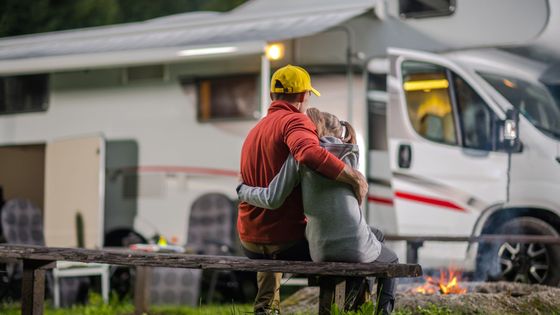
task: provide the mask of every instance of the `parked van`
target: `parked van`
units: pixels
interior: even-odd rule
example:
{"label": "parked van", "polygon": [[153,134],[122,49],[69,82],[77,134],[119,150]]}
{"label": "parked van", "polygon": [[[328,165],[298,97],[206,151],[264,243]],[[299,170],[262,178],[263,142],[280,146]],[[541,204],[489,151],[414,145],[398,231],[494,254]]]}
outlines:
{"label": "parked van", "polygon": [[[395,48],[388,50],[388,59],[371,61],[372,81],[382,73],[383,65],[388,66],[386,95],[379,87],[370,92],[370,122],[386,120],[386,137],[382,136],[384,129],[377,129],[372,141],[370,177],[372,181],[370,197],[372,220],[396,234],[412,235],[475,236],[482,234],[515,234],[558,235],[560,207],[560,88],[557,71],[554,76],[547,65],[497,49],[461,51],[437,54]],[[558,285],[560,249],[551,245],[508,243],[494,245],[426,243],[420,250],[420,261],[428,265],[457,264],[509,280]]]}

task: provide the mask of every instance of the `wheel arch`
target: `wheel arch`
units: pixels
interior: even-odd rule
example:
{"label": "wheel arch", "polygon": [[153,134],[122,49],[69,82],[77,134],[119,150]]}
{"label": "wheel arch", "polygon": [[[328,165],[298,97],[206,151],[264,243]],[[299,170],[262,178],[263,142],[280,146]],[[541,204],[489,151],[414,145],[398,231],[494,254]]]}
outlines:
{"label": "wheel arch", "polygon": [[486,218],[479,222],[479,226],[473,234],[477,235],[486,234],[494,234],[499,228],[502,225],[509,220],[519,217],[531,217],[539,219],[551,225],[556,231],[560,233],[560,216],[558,212],[553,210],[535,207],[513,207],[509,208],[500,208],[496,209],[487,215]]}

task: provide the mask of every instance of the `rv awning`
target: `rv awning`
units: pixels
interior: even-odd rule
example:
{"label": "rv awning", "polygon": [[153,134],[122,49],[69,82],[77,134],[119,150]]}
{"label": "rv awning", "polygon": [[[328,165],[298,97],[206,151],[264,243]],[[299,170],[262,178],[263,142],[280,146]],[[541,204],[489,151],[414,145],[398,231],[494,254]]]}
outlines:
{"label": "rv awning", "polygon": [[201,58],[201,55],[179,55],[179,51],[204,48],[235,47],[232,51],[238,54],[253,54],[262,52],[267,42],[296,38],[319,33],[365,12],[373,7],[374,0],[309,0],[305,1],[293,0],[280,1],[264,0],[253,0],[232,11],[224,13],[208,12],[196,12],[183,14],[136,23],[49,33],[0,39],[0,74],[34,73],[113,66],[178,61],[191,58]]}

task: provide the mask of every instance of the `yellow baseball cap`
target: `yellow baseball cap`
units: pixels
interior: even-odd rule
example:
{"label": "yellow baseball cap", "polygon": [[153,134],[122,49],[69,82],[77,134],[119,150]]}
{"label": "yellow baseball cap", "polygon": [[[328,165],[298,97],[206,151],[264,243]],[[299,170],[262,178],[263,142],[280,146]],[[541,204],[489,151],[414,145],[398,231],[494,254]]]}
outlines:
{"label": "yellow baseball cap", "polygon": [[271,93],[284,93],[288,94],[299,93],[309,91],[313,92],[316,96],[320,96],[319,92],[311,86],[311,80],[310,76],[306,70],[298,66],[288,65],[281,68],[274,72],[272,76],[271,83]]}

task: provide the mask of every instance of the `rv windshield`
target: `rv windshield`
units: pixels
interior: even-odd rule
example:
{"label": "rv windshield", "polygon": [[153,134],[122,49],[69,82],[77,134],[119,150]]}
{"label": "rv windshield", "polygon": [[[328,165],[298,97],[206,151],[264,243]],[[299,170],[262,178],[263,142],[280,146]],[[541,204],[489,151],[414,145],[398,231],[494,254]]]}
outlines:
{"label": "rv windshield", "polygon": [[478,73],[489,83],[515,107],[536,127],[544,133],[555,138],[560,139],[560,86],[551,86],[539,85],[515,78],[501,75],[486,73]]}

